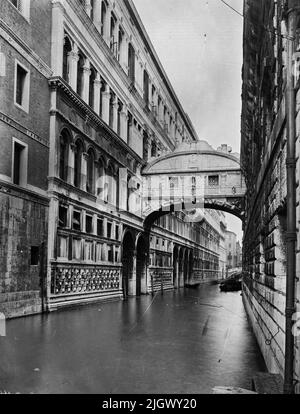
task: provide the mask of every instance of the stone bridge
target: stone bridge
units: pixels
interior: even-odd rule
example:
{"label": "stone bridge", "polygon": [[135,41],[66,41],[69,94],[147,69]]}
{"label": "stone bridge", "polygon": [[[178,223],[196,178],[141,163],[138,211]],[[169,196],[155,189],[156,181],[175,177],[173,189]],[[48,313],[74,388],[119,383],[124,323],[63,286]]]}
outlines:
{"label": "stone bridge", "polygon": [[239,154],[232,154],[230,149],[225,145],[215,150],[205,141],[189,144],[182,144],[173,152],[155,159],[146,166],[142,172],[143,180],[143,215],[146,228],[150,226],[158,217],[177,210],[194,211],[198,208],[208,208],[220,210],[233,214],[243,220],[244,216],[244,198],[246,190],[245,180],[242,174],[239,159]]}

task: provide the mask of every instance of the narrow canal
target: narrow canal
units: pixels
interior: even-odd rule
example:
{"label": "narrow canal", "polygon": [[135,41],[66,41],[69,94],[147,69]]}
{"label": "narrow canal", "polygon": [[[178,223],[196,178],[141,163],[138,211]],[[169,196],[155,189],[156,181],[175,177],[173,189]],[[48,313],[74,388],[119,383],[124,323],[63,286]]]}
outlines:
{"label": "narrow canal", "polygon": [[249,389],[253,373],[266,369],[247,319],[243,306],[240,292],[221,293],[216,285],[203,285],[196,289],[188,289],[138,298],[133,298],[126,302],[103,303],[71,310],[66,310],[42,316],[35,316],[7,321],[7,337],[0,337],[0,390],[15,393],[99,393],[103,394],[128,393],[211,393],[214,386],[237,386]]}

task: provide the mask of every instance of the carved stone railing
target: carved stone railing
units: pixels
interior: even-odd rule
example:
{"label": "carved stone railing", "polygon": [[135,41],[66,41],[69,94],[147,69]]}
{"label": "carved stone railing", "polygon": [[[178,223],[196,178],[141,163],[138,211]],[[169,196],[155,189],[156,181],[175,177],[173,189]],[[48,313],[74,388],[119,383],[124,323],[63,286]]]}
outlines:
{"label": "carved stone railing", "polygon": [[120,267],[98,266],[82,266],[73,264],[75,265],[58,265],[52,269],[51,284],[51,295],[69,295],[100,292],[111,291],[119,291],[121,288],[121,271]]}

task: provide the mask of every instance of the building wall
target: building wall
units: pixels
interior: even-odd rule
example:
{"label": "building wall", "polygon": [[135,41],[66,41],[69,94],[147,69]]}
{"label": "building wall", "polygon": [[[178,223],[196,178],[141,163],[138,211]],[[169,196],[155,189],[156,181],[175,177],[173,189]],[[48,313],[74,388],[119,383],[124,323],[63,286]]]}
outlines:
{"label": "building wall", "polygon": [[[245,8],[243,90],[242,131],[242,164],[247,181],[246,216],[243,251],[245,279],[244,288],[244,301],[269,370],[284,375],[285,339],[285,307],[287,264],[286,246],[287,242],[287,143],[288,136],[287,127],[286,101],[287,49],[289,40],[287,36],[287,9],[292,7],[291,2],[270,0],[263,2],[256,0],[244,1]],[[295,70],[297,139],[296,158],[299,159],[299,96],[297,80],[299,74]],[[263,27],[270,27],[283,36],[271,36],[265,31],[261,33],[258,27],[253,31],[253,24],[259,18]],[[296,340],[295,353],[294,379],[299,381],[299,348]],[[295,302],[295,311],[299,309],[299,282],[295,280],[296,291]],[[298,176],[299,170],[297,161],[296,181],[297,189],[297,216],[299,211],[299,183]],[[297,36],[294,46],[296,51],[299,47],[299,40]],[[297,253],[299,244],[299,232],[297,238]],[[297,276],[299,273],[299,259],[297,265]]]}
{"label": "building wall", "polygon": [[[23,8],[19,10],[8,0],[2,0],[0,6],[0,58],[1,62],[0,85],[1,92],[0,107],[0,150],[1,154],[0,169],[1,250],[0,269],[0,310],[8,317],[40,312],[43,305],[43,286],[46,262],[48,209],[47,186],[49,147],[49,97],[48,78],[51,74],[50,66],[51,8],[48,1],[32,1],[31,5],[21,0],[18,5]],[[21,107],[16,104],[16,64],[27,70],[26,81],[23,91],[23,99]],[[20,169],[20,180],[16,182],[14,169],[15,161],[15,141],[23,147]]]}

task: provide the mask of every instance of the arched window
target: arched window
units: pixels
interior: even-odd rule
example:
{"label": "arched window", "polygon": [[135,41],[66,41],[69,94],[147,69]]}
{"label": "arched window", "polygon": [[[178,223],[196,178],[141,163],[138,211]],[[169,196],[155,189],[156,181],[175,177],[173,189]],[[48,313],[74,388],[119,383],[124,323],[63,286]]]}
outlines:
{"label": "arched window", "polygon": [[59,176],[62,180],[67,181],[68,175],[68,162],[69,150],[70,136],[67,130],[63,130],[60,136],[59,158]]}
{"label": "arched window", "polygon": [[83,148],[82,144],[80,140],[78,140],[75,145],[75,151],[74,170],[74,183],[75,187],[80,188],[81,188],[81,172],[82,160]]}
{"label": "arched window", "polygon": [[106,21],[107,13],[107,9],[106,2],[104,1],[102,1],[101,14],[101,35],[104,36],[106,30],[106,26],[107,22]]}
{"label": "arched window", "polygon": [[88,152],[87,169],[87,192],[94,194],[95,192],[95,158],[93,150],[90,149]]}
{"label": "arched window", "polygon": [[89,89],[89,105],[93,110],[94,108],[94,102],[95,86],[95,82],[97,73],[95,69],[96,68],[91,67],[90,79],[89,84],[90,82]]}
{"label": "arched window", "polygon": [[70,74],[69,73],[70,70],[69,65],[69,54],[72,50],[72,45],[70,39],[66,35],[64,39],[63,58],[63,79],[67,82],[69,83]]}
{"label": "arched window", "polygon": [[79,54],[79,59],[77,69],[77,92],[81,97],[83,90],[83,79],[84,65],[85,61],[84,57],[80,51]]}

